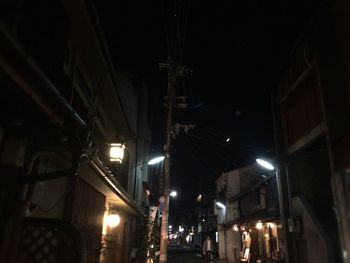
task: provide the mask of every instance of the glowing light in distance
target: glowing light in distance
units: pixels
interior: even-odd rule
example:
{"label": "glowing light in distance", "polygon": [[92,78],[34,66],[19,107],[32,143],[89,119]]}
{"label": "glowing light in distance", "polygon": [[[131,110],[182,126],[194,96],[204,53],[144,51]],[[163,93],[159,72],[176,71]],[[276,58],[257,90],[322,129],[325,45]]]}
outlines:
{"label": "glowing light in distance", "polygon": [[169,195],[173,197],[176,197],[177,196],[177,192],[175,191],[171,191],[171,193]]}
{"label": "glowing light in distance", "polygon": [[260,165],[269,170],[274,170],[275,168],[272,164],[264,160],[260,159],[256,159],[256,162]]}
{"label": "glowing light in distance", "polygon": [[237,225],[234,225],[233,228],[233,230],[237,232],[239,229]]}
{"label": "glowing light in distance", "polygon": [[256,228],[259,230],[261,230],[263,226],[264,225],[260,222],[259,221],[256,225]]}
{"label": "glowing light in distance", "polygon": [[165,157],[166,156],[159,156],[154,158],[149,161],[148,160],[148,165],[153,165],[163,161]]}
{"label": "glowing light in distance", "polygon": [[216,202],[216,205],[220,207],[221,208],[225,208],[225,205],[220,202]]}

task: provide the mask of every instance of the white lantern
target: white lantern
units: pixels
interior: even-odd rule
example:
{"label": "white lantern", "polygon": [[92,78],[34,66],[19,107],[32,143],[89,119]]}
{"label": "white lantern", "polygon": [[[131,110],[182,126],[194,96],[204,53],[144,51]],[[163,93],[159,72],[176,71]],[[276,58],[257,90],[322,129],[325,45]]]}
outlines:
{"label": "white lantern", "polygon": [[122,163],[124,156],[125,145],[120,143],[111,143],[110,146],[110,161]]}
{"label": "white lantern", "polygon": [[264,227],[263,226],[262,222],[258,222],[256,225],[256,227],[259,231],[260,230]]}
{"label": "white lantern", "polygon": [[119,225],[120,221],[120,216],[117,214],[111,214],[107,216],[106,220],[106,224],[110,227],[115,227]]}

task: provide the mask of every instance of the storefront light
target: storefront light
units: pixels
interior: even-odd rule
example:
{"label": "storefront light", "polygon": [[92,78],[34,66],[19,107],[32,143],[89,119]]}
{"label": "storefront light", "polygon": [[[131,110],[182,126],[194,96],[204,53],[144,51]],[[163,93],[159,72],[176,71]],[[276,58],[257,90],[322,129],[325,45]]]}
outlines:
{"label": "storefront light", "polygon": [[256,225],[256,228],[259,230],[261,230],[263,226],[262,222],[258,222]]}

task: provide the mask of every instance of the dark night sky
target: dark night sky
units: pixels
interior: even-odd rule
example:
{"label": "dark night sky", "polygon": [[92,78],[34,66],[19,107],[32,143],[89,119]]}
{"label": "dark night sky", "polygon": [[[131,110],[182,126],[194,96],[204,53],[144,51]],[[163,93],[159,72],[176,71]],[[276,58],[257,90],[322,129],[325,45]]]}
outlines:
{"label": "dark night sky", "polygon": [[[320,1],[316,0],[279,0],[263,1],[259,0],[241,1],[224,0],[215,2],[195,0],[177,0],[178,3],[190,4],[190,8],[185,41],[183,62],[193,70],[192,76],[187,76],[178,91],[178,95],[186,95],[189,99],[189,108],[185,111],[176,111],[174,117],[176,122],[196,124],[196,128],[187,135],[182,135],[174,140],[171,175],[172,187],[180,190],[179,200],[171,204],[176,208],[184,208],[193,201],[200,181],[213,186],[213,179],[218,172],[253,163],[257,155],[273,154],[273,138],[272,117],[270,107],[269,90],[276,86],[287,64],[294,44],[305,26],[315,13]],[[162,112],[162,97],[166,91],[166,72],[159,72],[158,62],[165,62],[167,58],[167,51],[165,38],[168,25],[165,18],[171,11],[170,5],[173,1],[132,1],[106,1],[98,0],[96,4],[102,26],[116,69],[131,71],[147,78],[152,89],[154,112]],[[154,134],[153,139],[154,147],[160,150],[163,144],[161,122],[154,121]],[[226,137],[231,137],[230,143],[225,142]]]}

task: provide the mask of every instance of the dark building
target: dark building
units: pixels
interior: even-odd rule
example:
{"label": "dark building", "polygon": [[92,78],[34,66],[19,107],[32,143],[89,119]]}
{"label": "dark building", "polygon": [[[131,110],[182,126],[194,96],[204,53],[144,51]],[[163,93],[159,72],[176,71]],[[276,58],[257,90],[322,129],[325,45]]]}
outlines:
{"label": "dark building", "polygon": [[[0,230],[1,262],[18,262],[31,261],[31,257],[38,257],[56,262],[65,262],[66,258],[86,256],[87,262],[129,262],[130,256],[138,247],[138,243],[142,238],[138,223],[148,211],[148,195],[152,189],[147,189],[148,175],[147,161],[150,139],[147,86],[139,77],[123,72],[116,72],[112,63],[92,5],[89,1],[50,1],[36,0],[32,1],[2,1],[0,23],[0,83],[1,87],[0,106]],[[123,161],[118,163],[118,156],[112,160],[109,153],[114,142],[125,148]],[[58,255],[55,246],[60,241],[60,245],[71,246]],[[49,236],[34,238],[41,233],[38,229],[51,229]],[[73,231],[61,231],[49,240],[58,227]],[[70,243],[75,228],[77,232],[76,243]],[[122,148],[115,148],[118,154]],[[34,231],[31,236],[28,231]]]}
{"label": "dark building", "polygon": [[300,38],[292,54],[288,70],[280,84],[274,91],[275,119],[276,132],[279,148],[279,156],[282,175],[286,177],[289,184],[291,198],[290,203],[289,229],[294,245],[294,257],[304,262],[350,262],[349,221],[349,175],[348,170],[350,166],[349,151],[350,125],[347,117],[349,111],[350,55],[349,48],[350,20],[348,14],[350,10],[350,4],[346,1],[334,1],[324,5]]}

